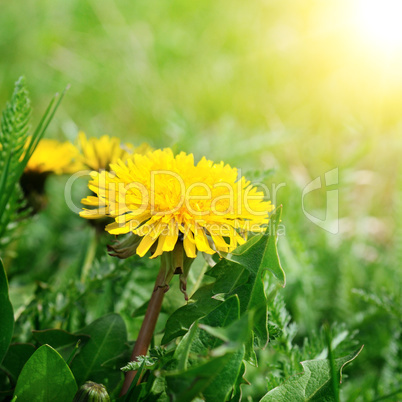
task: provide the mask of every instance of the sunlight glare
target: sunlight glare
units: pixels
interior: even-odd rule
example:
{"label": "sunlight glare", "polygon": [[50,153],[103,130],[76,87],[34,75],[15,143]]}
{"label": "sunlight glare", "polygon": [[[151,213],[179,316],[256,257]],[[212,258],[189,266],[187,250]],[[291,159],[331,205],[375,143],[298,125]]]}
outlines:
{"label": "sunlight glare", "polygon": [[357,0],[356,14],[357,22],[364,36],[386,52],[393,52],[402,50],[402,0]]}

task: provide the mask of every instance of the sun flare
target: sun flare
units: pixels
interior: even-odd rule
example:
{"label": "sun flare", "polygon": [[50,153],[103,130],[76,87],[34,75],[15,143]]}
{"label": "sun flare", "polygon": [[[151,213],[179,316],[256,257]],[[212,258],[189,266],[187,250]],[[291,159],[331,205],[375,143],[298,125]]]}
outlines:
{"label": "sun flare", "polygon": [[390,52],[402,51],[402,0],[358,0],[356,3],[356,23],[363,35],[383,51]]}

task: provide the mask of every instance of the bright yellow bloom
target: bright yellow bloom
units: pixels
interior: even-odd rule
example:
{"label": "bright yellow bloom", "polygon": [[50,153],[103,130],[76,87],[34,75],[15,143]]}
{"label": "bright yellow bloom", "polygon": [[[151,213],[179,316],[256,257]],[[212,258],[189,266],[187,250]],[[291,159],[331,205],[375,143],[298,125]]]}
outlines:
{"label": "bright yellow bloom", "polygon": [[38,144],[33,154],[29,160],[25,169],[25,173],[29,172],[42,173],[51,173],[60,174],[71,173],[75,171],[75,160],[78,155],[78,151],[73,144],[66,142],[61,142],[51,139],[42,139]]}
{"label": "bright yellow bloom", "polygon": [[152,149],[148,144],[144,143],[137,147],[133,147],[130,143],[122,144],[119,138],[105,135],[100,138],[91,137],[88,140],[84,132],[79,132],[79,146],[81,153],[81,161],[84,166],[92,170],[109,170],[109,166],[111,163],[115,163],[120,159],[125,161],[135,153],[144,154]]}
{"label": "bright yellow bloom", "polygon": [[264,194],[251,185],[244,177],[238,180],[238,170],[222,163],[216,164],[203,157],[195,166],[193,155],[182,152],[175,157],[170,149],[151,151],[144,155],[136,154],[125,163],[120,160],[111,166],[112,172],[92,172],[89,187],[97,196],[90,196],[82,200],[82,204],[96,208],[83,210],[79,215],[88,219],[101,218],[105,216],[113,217],[116,221],[106,226],[106,231],[116,235],[130,233],[143,237],[135,252],[142,257],[152,247],[154,252],[152,258],[174,249],[178,241],[182,242],[187,256],[195,259],[197,250],[210,254],[220,251],[229,252],[245,242],[246,231],[258,232],[263,230],[262,225],[268,224],[268,214],[274,207],[270,202],[264,201]]}

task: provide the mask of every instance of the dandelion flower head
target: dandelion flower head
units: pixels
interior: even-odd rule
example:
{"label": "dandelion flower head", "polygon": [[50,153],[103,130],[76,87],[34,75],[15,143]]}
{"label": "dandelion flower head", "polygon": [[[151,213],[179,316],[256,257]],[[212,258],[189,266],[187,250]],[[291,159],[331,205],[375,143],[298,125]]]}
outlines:
{"label": "dandelion flower head", "polygon": [[109,170],[110,164],[115,163],[120,159],[125,161],[136,153],[144,154],[152,149],[148,144],[144,143],[137,147],[135,147],[131,144],[127,143],[122,143],[118,137],[112,137],[105,135],[99,138],[93,137],[87,138],[84,132],[80,132],[78,138],[78,146],[80,150],[80,160],[84,167],[97,171],[102,170]]}
{"label": "dandelion flower head", "polygon": [[48,173],[63,174],[75,172],[75,162],[78,155],[78,151],[74,145],[68,142],[62,142],[52,139],[42,139],[38,144],[33,154],[29,160],[25,169],[25,173]]}
{"label": "dandelion flower head", "polygon": [[106,226],[106,231],[115,235],[131,233],[141,238],[136,253],[143,257],[150,249],[153,253],[152,258],[173,250],[178,242],[182,243],[187,257],[195,259],[197,250],[208,254],[231,251],[244,242],[249,231],[260,232],[268,222],[268,214],[274,207],[271,202],[264,200],[264,193],[253,186],[243,177],[239,178],[237,169],[223,163],[214,163],[204,157],[195,165],[193,155],[182,152],[175,156],[171,149],[150,151],[144,155],[136,154],[125,162],[119,160],[110,166],[112,171],[92,172],[89,187],[96,195],[83,199],[82,203],[90,207],[83,210],[80,214],[83,218],[94,219],[109,216],[114,218],[114,222]]}

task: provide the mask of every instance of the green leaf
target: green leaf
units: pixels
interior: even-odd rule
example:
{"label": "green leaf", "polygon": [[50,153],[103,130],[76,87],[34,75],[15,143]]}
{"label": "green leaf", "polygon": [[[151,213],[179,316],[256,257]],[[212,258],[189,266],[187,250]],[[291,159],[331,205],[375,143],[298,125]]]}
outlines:
{"label": "green leaf", "polygon": [[180,341],[173,357],[178,361],[177,369],[166,373],[167,381],[175,400],[190,400],[200,394],[207,400],[224,401],[232,395],[242,368],[245,351],[244,344],[248,337],[251,318],[252,314],[246,313],[239,319],[240,309],[239,297],[234,294],[203,318],[192,325],[189,332]]}
{"label": "green leaf", "polygon": [[245,268],[237,264],[231,263],[225,260],[222,260],[205,274],[215,278],[215,282],[202,286],[192,297],[189,303],[175,311],[169,318],[166,324],[164,336],[162,340],[162,344],[168,343],[176,337],[184,335],[189,329],[193,322],[200,318],[205,316],[223,302],[214,298],[214,296],[222,293],[227,294],[235,294],[234,290],[247,281],[249,275]]}
{"label": "green leaf", "polygon": [[232,396],[230,400],[230,402],[240,402],[242,398],[241,385],[245,384],[249,384],[249,383],[244,377],[245,372],[246,370],[246,366],[244,362],[243,362],[240,368],[240,370],[238,376],[234,385],[233,390]]}
{"label": "green leaf", "polygon": [[68,401],[72,400],[78,388],[72,373],[67,365],[57,351],[47,345],[43,345],[33,354],[25,365],[18,379],[14,395],[19,402],[39,402],[62,401]]}
{"label": "green leaf", "polygon": [[[240,312],[240,303],[237,295],[233,295],[213,310],[206,316],[199,320],[198,330],[191,344],[191,352],[198,355],[205,355],[209,354],[211,349],[214,349],[220,346],[230,338],[233,343],[239,340],[239,339],[236,333],[230,334],[231,325],[239,322]],[[246,323],[244,330],[247,331],[249,330]],[[241,347],[241,345],[237,344],[237,348]]]}
{"label": "green leaf", "polygon": [[[177,370],[186,370],[191,359],[191,365],[201,357],[205,357],[209,355],[211,350],[222,345],[227,338],[224,336],[228,333],[223,332],[224,339],[216,335],[213,331],[219,331],[223,326],[227,326],[239,319],[240,309],[239,300],[237,295],[233,295],[224,302],[219,305],[207,315],[199,321],[195,321],[191,326],[189,331],[185,334],[177,346],[173,357],[178,361]],[[238,343],[237,348],[242,347]],[[197,357],[192,359],[191,356]]]}
{"label": "green leaf", "polygon": [[9,346],[6,356],[4,358],[0,368],[7,373],[14,383],[16,383],[22,369],[25,364],[35,351],[36,349],[34,345],[25,343],[16,343]]}
{"label": "green leaf", "polygon": [[9,297],[9,290],[7,276],[1,258],[0,261],[0,324],[0,364],[6,354],[12,338],[14,327],[14,320],[13,309]]}
{"label": "green leaf", "polygon": [[210,359],[205,363],[192,367],[187,371],[169,372],[165,373],[168,386],[168,390],[172,395],[174,401],[190,401],[202,393],[206,401],[223,402],[231,395],[234,385],[242,367],[244,354],[244,348],[233,353],[228,353],[222,356]]}
{"label": "green leaf", "polygon": [[[320,401],[331,402],[335,401],[331,378],[331,369],[329,359],[322,359],[320,360],[312,360],[301,362],[305,372],[296,375],[290,378],[284,383],[268,392],[261,400],[261,402],[291,402],[314,401]],[[334,365],[336,369],[340,374],[340,382],[342,382],[342,371],[344,367],[358,356],[363,348],[363,347],[347,356],[340,358],[334,360]]]}
{"label": "green leaf", "polygon": [[277,248],[277,243],[278,227],[281,217],[282,208],[280,207],[271,215],[268,228],[264,234],[253,237],[250,241],[239,247],[225,257],[230,261],[235,262],[246,268],[250,275],[248,281],[238,291],[241,302],[241,312],[255,310],[254,324],[253,329],[262,346],[265,347],[269,341],[268,324],[268,314],[267,299],[264,288],[263,275],[266,270],[271,271],[283,287],[286,282],[285,275],[280,263]]}
{"label": "green leaf", "polygon": [[73,334],[63,330],[59,329],[47,329],[45,330],[33,330],[32,333],[34,338],[41,344],[48,344],[54,348],[58,348],[69,345],[75,345],[79,339],[89,339],[89,336],[84,334]]}
{"label": "green leaf", "polygon": [[144,363],[144,367],[148,369],[155,367],[155,366],[158,361],[158,359],[154,357],[144,356],[140,355],[136,357],[136,361],[131,361],[125,366],[120,369],[124,372],[133,371],[137,371]]}
{"label": "green leaf", "polygon": [[71,368],[79,385],[81,385],[88,380],[104,384],[111,393],[121,380],[123,375],[120,370],[113,371],[108,368],[103,366],[104,363],[121,354],[125,349],[125,344],[127,341],[127,333],[125,324],[122,318],[117,314],[110,314],[96,320],[85,328],[79,331],[79,335],[83,334],[91,337],[71,363]]}
{"label": "green leaf", "polygon": [[215,356],[219,356],[229,352],[233,352],[241,348],[247,341],[251,326],[252,326],[252,312],[246,313],[238,320],[233,322],[228,326],[224,328],[214,327],[206,325],[201,324],[198,326],[209,334],[225,342],[220,346],[216,348],[211,351],[211,355]]}
{"label": "green leaf", "polygon": [[194,341],[194,339],[198,331],[198,321],[195,321],[190,328],[190,330],[183,337],[180,342],[177,346],[174,354],[174,358],[178,361],[178,370],[186,370],[188,362],[189,354]]}
{"label": "green leaf", "polygon": [[261,274],[262,271],[267,270],[271,272],[279,281],[283,288],[286,284],[286,277],[280,263],[277,247],[278,233],[278,227],[281,220],[282,208],[280,205],[271,215],[268,228],[265,233],[254,237],[249,241],[235,249],[232,253],[228,254],[225,258],[231,261],[236,262],[246,267],[252,274],[257,275]]}
{"label": "green leaf", "polygon": [[33,330],[32,332],[33,336],[41,345],[46,344],[50,345],[58,351],[66,361],[76,347],[78,341],[80,341],[80,348],[88,341],[90,337],[84,334],[73,334],[63,330],[59,329],[47,329],[45,330]]}

